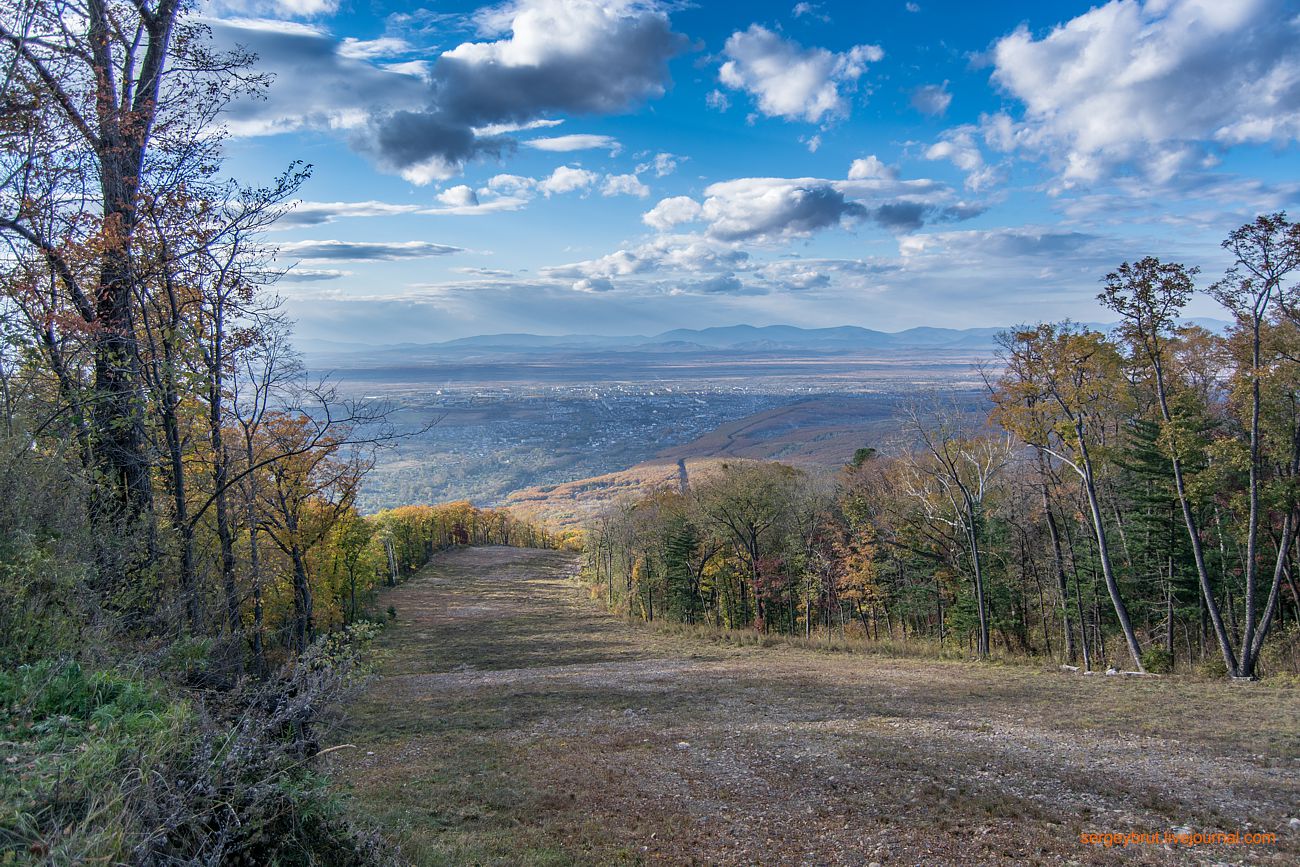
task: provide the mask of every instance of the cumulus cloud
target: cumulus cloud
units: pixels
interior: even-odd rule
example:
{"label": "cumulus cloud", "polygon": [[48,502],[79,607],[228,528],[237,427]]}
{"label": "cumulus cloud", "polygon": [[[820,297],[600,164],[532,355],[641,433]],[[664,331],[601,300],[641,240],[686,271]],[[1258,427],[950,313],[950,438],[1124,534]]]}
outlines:
{"label": "cumulus cloud", "polygon": [[673,173],[678,166],[678,162],[683,158],[671,153],[662,152],[656,154],[647,162],[638,163],[635,172],[639,174],[653,170],[657,177],[664,177]]}
{"label": "cumulus cloud", "polygon": [[480,202],[476,192],[467,185],[457,185],[443,191],[437,195],[437,199],[444,204],[452,207],[465,208],[479,207]]}
{"label": "cumulus cloud", "polygon": [[952,101],[952,94],[947,91],[947,80],[941,84],[935,85],[924,85],[913,90],[911,97],[911,104],[917,111],[930,116],[941,116],[945,114]]}
{"label": "cumulus cloud", "polygon": [[554,279],[570,279],[593,278],[612,280],[664,271],[692,274],[731,272],[747,267],[749,253],[732,245],[694,235],[676,235],[659,237],[630,249],[622,249],[598,258],[542,269],[542,276]]}
{"label": "cumulus cloud", "polygon": [[[385,168],[419,185],[456,176],[470,158],[507,154],[516,144],[508,133],[556,122],[551,114],[606,114],[624,111],[663,94],[668,80],[667,61],[686,47],[686,39],[672,30],[665,6],[654,0],[517,0],[478,16],[483,41],[464,42],[431,58],[414,58],[384,65],[380,59],[413,52],[404,38],[390,35],[373,40],[337,39],[318,27],[294,22],[246,19],[209,21],[220,46],[244,45],[262,58],[259,67],[276,78],[266,101],[242,100],[233,106],[226,123],[234,135],[263,135],[309,128],[349,131],[352,144]],[[612,140],[591,146],[615,148]],[[565,149],[564,136],[551,149]],[[534,140],[533,147],[546,148],[545,140]]]}
{"label": "cumulus cloud", "polygon": [[846,96],[866,70],[867,64],[881,59],[884,51],[877,45],[858,45],[840,54],[823,48],[805,47],[757,24],[752,24],[747,30],[734,32],[726,42],[723,52],[727,59],[719,69],[719,80],[727,87],[745,92],[755,99],[759,111],[767,116],[816,123],[849,115],[849,102]]}
{"label": "cumulus cloud", "polygon": [[494,176],[487,181],[486,189],[498,194],[507,195],[523,195],[532,193],[536,189],[537,181],[532,178],[513,174],[503,173]]}
{"label": "cumulus cloud", "polygon": [[572,285],[573,290],[578,292],[595,293],[601,293],[613,291],[615,287],[610,280],[603,278],[582,278]]}
{"label": "cumulus cloud", "polygon": [[830,183],[814,179],[745,178],[716,183],[708,187],[701,211],[711,236],[725,240],[757,239],[807,235],[830,226],[846,224],[869,215],[868,209],[861,204],[848,199]]}
{"label": "cumulus cloud", "polygon": [[640,181],[636,174],[623,174],[619,175],[607,175],[601,190],[603,196],[631,195],[644,198],[650,194],[650,188]]}
{"label": "cumulus cloud", "polygon": [[420,77],[380,68],[369,61],[342,53],[342,46],[326,32],[312,25],[275,20],[241,19],[207,20],[218,48],[242,46],[259,56],[258,69],[274,76],[274,83],[263,99],[238,100],[228,108],[222,122],[236,136],[262,136],[310,128],[341,131],[356,130],[366,124],[370,110],[376,105],[413,108],[424,102],[427,86]]}
{"label": "cumulus cloud", "polygon": [[711,238],[727,241],[771,241],[809,236],[821,230],[869,221],[892,232],[911,232],[928,222],[964,221],[983,212],[982,205],[956,201],[951,188],[930,180],[899,180],[894,173],[873,157],[854,162],[856,176],[846,180],[811,178],[743,178],[715,183],[706,188],[701,203],[689,197],[674,197],[662,200],[642,217],[645,224],[664,232],[680,224],[699,220],[706,224],[705,233]]}
{"label": "cumulus cloud", "polygon": [[830,288],[873,290],[881,277],[899,271],[898,261],[785,257],[771,261],[756,261],[736,243],[717,240],[700,235],[661,235],[646,243],[594,259],[543,269],[541,277],[583,291],[620,291],[628,295],[753,295],[807,292]]}
{"label": "cumulus cloud", "polygon": [[990,53],[995,83],[1024,105],[1020,121],[999,117],[987,120],[989,141],[1044,154],[1055,162],[1066,185],[1096,181],[1125,170],[1137,170],[1159,181],[1169,180],[1180,170],[1205,164],[1209,148],[1251,143],[1286,143],[1300,139],[1300,58],[1295,49],[1300,36],[1300,18],[1285,0],[1112,0],[1052,29],[1040,39],[1023,26],[997,42]]}
{"label": "cumulus cloud", "polygon": [[717,275],[698,281],[685,284],[680,288],[687,292],[702,294],[740,294],[745,291],[745,287],[741,280],[733,273],[727,273]]}
{"label": "cumulus cloud", "polygon": [[310,260],[335,261],[386,261],[432,257],[464,252],[463,248],[421,241],[391,242],[371,242],[332,240],[307,240],[280,244],[278,248],[280,257]]}
{"label": "cumulus cloud", "polygon": [[697,201],[687,196],[677,196],[663,199],[642,217],[644,223],[661,231],[666,231],[677,225],[695,220],[700,217],[702,209]]}
{"label": "cumulus cloud", "polygon": [[596,183],[600,176],[594,172],[571,166],[560,166],[555,169],[549,177],[536,183],[536,188],[548,196],[584,190],[588,189]]}
{"label": "cumulus cloud", "polygon": [[617,154],[622,149],[622,145],[613,137],[606,135],[582,134],[571,134],[561,136],[537,138],[524,141],[523,145],[530,148],[551,152],[568,152],[592,149],[601,149],[610,151],[611,155]]}
{"label": "cumulus cloud", "polygon": [[380,111],[373,114],[360,141],[382,164],[415,180],[451,176],[469,159],[482,153],[499,153],[502,145],[494,139],[474,136],[473,129],[491,124],[524,123],[551,113],[602,114],[623,111],[647,99],[664,94],[668,59],[685,48],[685,38],[673,32],[666,12],[658,4],[641,0],[520,0],[479,18],[489,40],[463,43],[441,54],[430,69],[426,104],[416,111]]}
{"label": "cumulus cloud", "polygon": [[863,158],[855,159],[850,166],[847,177],[852,180],[871,179],[879,179],[892,180],[898,177],[897,169],[886,164],[873,154]]}
{"label": "cumulus cloud", "polygon": [[892,263],[872,262],[859,259],[833,259],[823,258],[811,259],[795,258],[774,261],[765,264],[758,269],[759,277],[775,290],[805,292],[827,288],[837,283],[860,289],[870,288],[873,280],[898,270],[898,265]]}
{"label": "cumulus cloud", "polygon": [[720,90],[716,88],[707,93],[705,101],[708,108],[721,112],[726,112],[730,107],[730,100],[728,96]]}
{"label": "cumulus cloud", "polygon": [[946,131],[940,140],[926,149],[924,156],[930,160],[945,160],[951,163],[966,174],[965,186],[972,191],[978,191],[994,184],[1000,177],[996,169],[986,164],[982,151],[975,140],[976,128],[968,124]]}

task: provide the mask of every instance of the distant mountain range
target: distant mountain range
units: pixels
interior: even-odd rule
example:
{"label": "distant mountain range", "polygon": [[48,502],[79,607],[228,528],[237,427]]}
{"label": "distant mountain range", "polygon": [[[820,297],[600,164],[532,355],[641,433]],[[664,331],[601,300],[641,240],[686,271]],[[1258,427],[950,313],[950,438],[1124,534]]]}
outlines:
{"label": "distant mountain range", "polygon": [[783,325],[765,326],[739,325],[698,329],[676,329],[653,335],[625,335],[619,336],[575,334],[551,336],[522,333],[489,334],[431,343],[404,343],[379,346],[325,341],[304,341],[304,349],[312,356],[326,356],[340,360],[340,356],[370,357],[398,355],[408,358],[431,358],[472,355],[513,355],[611,353],[760,353],[779,352],[838,353],[938,349],[971,350],[992,349],[999,328],[952,329],[921,327],[891,333],[853,326],[808,329]]}
{"label": "distant mountain range", "polygon": [[[522,333],[489,334],[429,343],[403,343],[382,346],[324,341],[304,341],[304,348],[310,356],[325,356],[336,362],[345,356],[374,358],[400,356],[406,359],[507,355],[580,355],[590,353],[756,353],[787,352],[815,354],[877,352],[892,353],[923,350],[964,351],[977,353],[994,349],[996,335],[1007,329],[991,327],[962,329],[917,327],[897,332],[884,332],[856,326],[809,328],[785,325],[755,326],[743,324],[699,329],[674,329],[651,336],[641,335],[616,336],[577,334],[551,336]],[[1188,319],[1192,323],[1217,331],[1227,326],[1226,322],[1210,319]],[[1114,324],[1088,323],[1090,327],[1108,331]]]}

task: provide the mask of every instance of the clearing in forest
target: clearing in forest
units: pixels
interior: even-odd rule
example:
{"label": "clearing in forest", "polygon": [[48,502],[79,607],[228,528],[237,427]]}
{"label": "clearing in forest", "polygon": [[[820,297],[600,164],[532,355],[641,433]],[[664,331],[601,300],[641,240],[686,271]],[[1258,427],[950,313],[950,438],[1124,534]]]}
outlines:
{"label": "clearing in forest", "polygon": [[[777,646],[743,647],[636,627],[604,613],[571,578],[574,555],[525,549],[481,548],[450,551],[382,600],[398,610],[397,622],[380,637],[381,673],[349,710],[347,738],[357,749],[335,752],[338,777],[359,803],[420,864],[593,864],[626,863],[781,864],[1300,863],[1300,767],[1300,692],[1293,686],[1073,675],[1030,667],[920,661]],[[1274,844],[1198,846],[1133,842],[1128,847],[1081,843],[1081,832],[1274,833]]]}

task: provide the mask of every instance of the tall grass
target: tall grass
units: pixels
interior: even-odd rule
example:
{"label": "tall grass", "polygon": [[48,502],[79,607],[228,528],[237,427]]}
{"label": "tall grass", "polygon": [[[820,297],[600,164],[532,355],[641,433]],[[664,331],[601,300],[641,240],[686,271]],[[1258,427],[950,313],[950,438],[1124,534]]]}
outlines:
{"label": "tall grass", "polygon": [[393,857],[376,836],[352,825],[342,803],[312,766],[323,749],[319,715],[356,680],[356,654],[338,640],[315,647],[298,665],[264,684],[250,685],[237,694],[183,691],[165,682],[119,671],[88,669],[74,661],[49,659],[0,673],[0,864],[39,862],[56,864],[127,863],[146,865],[197,864],[363,865],[388,862]]}

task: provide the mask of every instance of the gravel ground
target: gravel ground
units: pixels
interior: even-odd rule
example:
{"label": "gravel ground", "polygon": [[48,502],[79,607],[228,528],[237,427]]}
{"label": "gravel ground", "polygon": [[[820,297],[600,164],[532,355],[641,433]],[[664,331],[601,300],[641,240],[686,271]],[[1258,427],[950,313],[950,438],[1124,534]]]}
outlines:
{"label": "gravel ground", "polygon": [[[573,579],[573,556],[507,547],[451,551],[382,601],[397,607],[398,621],[381,637],[382,673],[349,709],[346,738],[356,748],[334,752],[337,778],[418,864],[820,864],[1300,863],[1300,692],[1292,686],[1082,676],[1030,667],[894,659],[786,646],[743,647],[636,626],[604,614]],[[1082,832],[1272,832],[1276,842],[1256,845],[1084,844]]]}

